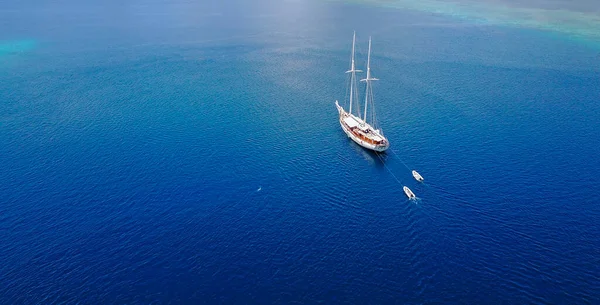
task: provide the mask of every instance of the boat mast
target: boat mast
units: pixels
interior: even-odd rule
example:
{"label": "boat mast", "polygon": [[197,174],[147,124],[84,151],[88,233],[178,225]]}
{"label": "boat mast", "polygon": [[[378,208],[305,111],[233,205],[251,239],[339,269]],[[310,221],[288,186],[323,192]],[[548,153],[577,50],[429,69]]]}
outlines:
{"label": "boat mast", "polygon": [[371,95],[371,81],[375,81],[379,79],[375,78],[372,78],[370,72],[370,66],[371,46],[371,37],[369,37],[368,62],[367,60],[367,74],[366,78],[361,80],[366,82],[365,97],[365,106],[363,120],[366,124],[367,107],[370,95]]}
{"label": "boat mast", "polygon": [[360,70],[356,70],[355,67],[355,32],[354,30],[353,37],[352,49],[351,58],[351,69],[346,72],[347,73],[351,73],[350,94],[350,100],[349,113],[352,114],[353,97],[355,89],[354,86],[356,82],[356,72],[363,72]]}

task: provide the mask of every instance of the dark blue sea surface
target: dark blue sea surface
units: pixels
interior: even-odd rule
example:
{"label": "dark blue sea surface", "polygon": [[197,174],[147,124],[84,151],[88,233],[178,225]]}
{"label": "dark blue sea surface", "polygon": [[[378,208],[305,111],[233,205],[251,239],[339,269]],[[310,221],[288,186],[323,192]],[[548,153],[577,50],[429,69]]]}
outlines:
{"label": "dark blue sea surface", "polygon": [[[600,49],[550,32],[484,25],[432,14],[349,3],[314,1],[185,1],[28,1],[7,2],[0,12],[0,304],[315,304],[422,304],[532,304],[599,304],[600,296]],[[375,85],[375,102],[380,125],[391,142],[391,150],[381,156],[366,151],[349,140],[340,129],[334,102],[345,99],[352,31],[357,29],[360,67],[364,68],[367,36],[373,35],[373,74],[382,80]],[[420,199],[408,202],[401,185],[408,185]],[[422,185],[413,180],[409,169],[417,169],[426,179]]]}

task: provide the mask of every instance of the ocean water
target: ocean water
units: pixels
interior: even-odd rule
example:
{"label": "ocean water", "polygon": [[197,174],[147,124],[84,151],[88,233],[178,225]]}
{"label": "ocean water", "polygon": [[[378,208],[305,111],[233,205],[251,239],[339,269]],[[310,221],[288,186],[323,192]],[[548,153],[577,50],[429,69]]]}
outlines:
{"label": "ocean water", "polygon": [[[50,3],[30,0],[3,4],[0,15],[0,147],[0,304],[389,304],[540,304],[591,304],[600,303],[600,51],[593,42],[575,40],[564,32],[485,23],[427,11],[367,4],[309,0],[287,1],[62,1]],[[360,67],[364,67],[367,36],[373,36],[373,74],[382,80],[375,85],[375,102],[380,125],[391,142],[391,151],[378,155],[356,146],[340,131],[334,101],[344,99],[352,30],[357,30]],[[402,192],[402,185],[408,185],[420,199],[409,202]],[[417,169],[426,179],[422,185],[413,180],[409,169]]]}
{"label": "ocean water", "polygon": [[419,1],[403,0],[349,0],[359,3],[367,3],[372,5],[431,13],[467,20],[473,23],[540,30],[558,33],[567,37],[595,45],[600,49],[600,8],[595,0],[554,0],[550,1],[538,0],[423,0]]}

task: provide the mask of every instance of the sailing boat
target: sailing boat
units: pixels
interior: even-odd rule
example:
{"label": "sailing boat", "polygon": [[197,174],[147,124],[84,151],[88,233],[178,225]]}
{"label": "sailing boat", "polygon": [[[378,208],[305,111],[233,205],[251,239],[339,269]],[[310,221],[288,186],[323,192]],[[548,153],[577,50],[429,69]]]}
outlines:
{"label": "sailing boat", "polygon": [[[335,102],[339,115],[339,121],[342,128],[349,138],[361,146],[378,152],[382,152],[389,148],[389,141],[384,136],[382,131],[376,128],[377,123],[373,103],[373,95],[371,82],[379,79],[371,77],[370,67],[371,45],[371,38],[369,38],[369,46],[367,64],[367,73],[366,78],[361,81],[366,83],[364,109],[362,117],[361,118],[360,104],[358,96],[358,87],[356,81],[356,73],[361,71],[356,69],[355,64],[355,45],[356,37],[354,32],[353,39],[350,70],[346,72],[351,74],[350,81],[349,110],[347,113],[343,107],[339,105],[338,101]],[[370,120],[368,120],[367,111],[370,105]],[[353,111],[353,103],[355,106],[356,115]]]}

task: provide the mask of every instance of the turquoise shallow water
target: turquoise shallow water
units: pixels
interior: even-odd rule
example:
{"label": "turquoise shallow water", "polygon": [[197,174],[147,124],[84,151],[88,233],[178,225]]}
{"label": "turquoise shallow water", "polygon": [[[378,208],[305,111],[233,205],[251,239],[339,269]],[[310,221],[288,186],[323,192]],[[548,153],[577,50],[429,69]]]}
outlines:
{"label": "turquoise shallow water", "polygon": [[600,49],[600,12],[596,2],[587,0],[567,1],[539,1],[487,0],[481,1],[459,0],[426,0],[422,1],[394,0],[355,0],[351,2],[372,6],[378,6],[392,9],[407,10],[450,17],[461,20],[465,20],[472,24],[511,27],[521,29],[532,29],[542,31],[559,36],[563,39],[570,39],[594,48]]}
{"label": "turquoise shallow water", "polygon": [[[62,6],[14,4],[0,15],[10,26],[0,31],[1,41],[35,40],[35,47],[3,57],[0,69],[0,189],[0,303],[127,303],[131,304],[168,303],[465,303],[596,303],[599,299],[599,160],[599,56],[594,48],[530,29],[486,25],[419,12],[351,4],[312,1],[203,3],[155,1],[143,4],[110,2],[96,3],[63,2]],[[344,98],[351,34],[356,28],[363,62],[367,36],[374,36],[373,73],[381,79],[374,89],[380,123],[395,152],[376,156],[351,143],[339,128],[334,100]],[[386,166],[421,199],[407,202],[400,186]],[[426,184],[415,183],[404,164],[424,174]]]}

